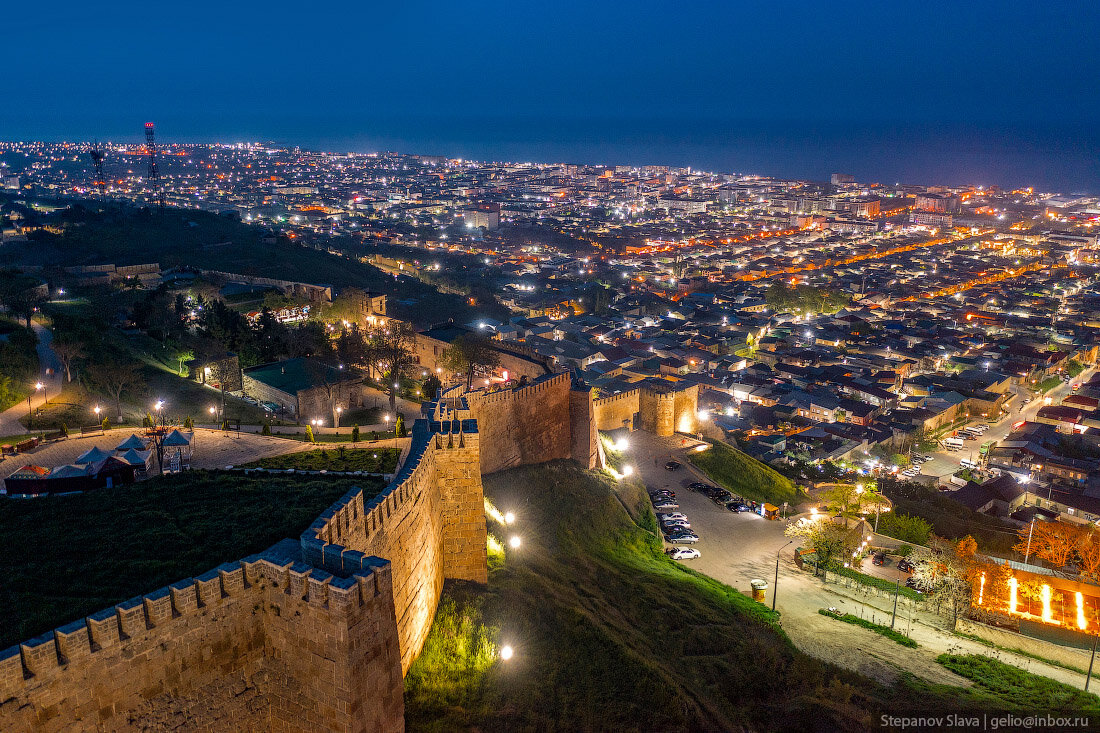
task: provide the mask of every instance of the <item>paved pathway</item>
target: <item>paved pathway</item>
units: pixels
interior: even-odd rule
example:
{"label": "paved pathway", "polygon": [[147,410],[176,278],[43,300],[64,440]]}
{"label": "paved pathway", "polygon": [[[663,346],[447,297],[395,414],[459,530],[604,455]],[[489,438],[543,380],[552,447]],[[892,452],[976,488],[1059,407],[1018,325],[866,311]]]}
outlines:
{"label": "paved pathway", "polygon": [[[248,462],[271,456],[313,449],[319,445],[295,440],[244,433],[227,433],[199,428],[195,432],[192,467],[214,469]],[[140,430],[119,428],[109,431],[103,435],[73,438],[49,443],[29,452],[7,457],[0,461],[0,479],[5,478],[25,465],[30,464],[51,468],[69,463],[94,446],[111,451],[133,433],[141,434]]]}
{"label": "paved pathway", "polygon": [[[59,396],[61,392],[64,373],[59,360],[50,345],[53,338],[52,333],[39,323],[32,321],[32,327],[38,338],[37,350],[39,362],[39,374],[36,379],[44,384],[44,390],[31,395],[31,409],[41,407],[47,399]],[[18,419],[28,416],[28,402],[24,400],[0,413],[0,436],[19,435],[27,432]],[[47,370],[52,370],[52,374],[47,374]]]}

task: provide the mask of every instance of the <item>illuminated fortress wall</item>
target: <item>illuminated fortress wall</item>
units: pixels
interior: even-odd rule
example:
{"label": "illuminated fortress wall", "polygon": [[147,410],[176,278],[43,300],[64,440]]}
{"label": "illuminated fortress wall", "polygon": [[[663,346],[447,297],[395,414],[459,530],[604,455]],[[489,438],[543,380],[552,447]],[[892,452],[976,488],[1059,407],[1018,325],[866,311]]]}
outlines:
{"label": "illuminated fortress wall", "polygon": [[446,577],[487,582],[482,473],[570,456],[589,469],[598,463],[594,402],[589,389],[572,385],[569,375],[558,373],[513,390],[465,395],[426,407],[433,419],[415,421],[409,453],[393,481],[374,497],[354,488],[322,513],[296,542],[285,540],[268,551],[131,600],[0,652],[0,730],[155,729],[250,730],[397,731],[404,729],[402,677],[423,648]]}

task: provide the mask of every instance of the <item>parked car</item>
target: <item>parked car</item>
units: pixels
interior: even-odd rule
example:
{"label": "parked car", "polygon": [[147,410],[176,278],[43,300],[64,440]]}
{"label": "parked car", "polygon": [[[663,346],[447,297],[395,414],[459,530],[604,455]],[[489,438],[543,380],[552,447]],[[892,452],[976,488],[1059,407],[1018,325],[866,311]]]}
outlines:
{"label": "parked car", "polygon": [[914,567],[907,559],[901,558],[898,562],[896,566],[898,570],[907,573],[913,573]]}
{"label": "parked car", "polygon": [[663,500],[654,503],[654,507],[656,510],[663,511],[674,510],[679,508],[679,505],[673,501]]}
{"label": "parked car", "polygon": [[708,484],[701,482],[692,482],[687,486],[691,489],[697,491],[705,491],[716,488]]}
{"label": "parked car", "polygon": [[673,471],[677,470],[681,468],[681,464],[675,460],[671,460],[666,462],[665,466],[666,470]]}
{"label": "parked car", "polygon": [[750,507],[744,503],[735,501],[727,504],[727,508],[729,511],[738,513],[747,512],[751,511]]}
{"label": "parked car", "polygon": [[667,552],[671,559],[678,560],[698,559],[702,554],[696,548],[686,548],[678,547],[676,548],[670,548]]}
{"label": "parked car", "polygon": [[675,497],[675,492],[667,487],[658,489],[652,488],[647,491],[652,496],[660,494],[670,495]]}
{"label": "parked car", "polygon": [[673,492],[653,492],[650,496],[653,501],[663,500],[675,500],[676,496]]}
{"label": "parked car", "polygon": [[691,532],[685,532],[667,536],[667,541],[674,544],[693,544],[699,541],[699,537]]}
{"label": "parked car", "polygon": [[667,512],[665,513],[657,513],[658,520],[671,519],[681,519],[686,520],[687,518],[685,514],[678,512]]}
{"label": "parked car", "polygon": [[911,576],[906,579],[905,584],[907,587],[920,593],[924,593],[926,589],[921,586],[912,576]]}
{"label": "parked car", "polygon": [[661,526],[667,530],[676,527],[682,527],[690,530],[691,525],[686,518],[678,518],[676,519],[670,519],[662,520]]}
{"label": "parked car", "polygon": [[887,556],[883,553],[876,553],[873,557],[872,561],[874,565],[879,566],[884,566],[887,561]]}

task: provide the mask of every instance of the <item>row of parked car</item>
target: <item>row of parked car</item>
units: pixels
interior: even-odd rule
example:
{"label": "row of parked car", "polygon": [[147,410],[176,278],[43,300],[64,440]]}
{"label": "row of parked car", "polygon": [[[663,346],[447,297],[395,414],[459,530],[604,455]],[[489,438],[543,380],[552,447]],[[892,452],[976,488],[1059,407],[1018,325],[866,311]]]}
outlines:
{"label": "row of parked car", "polygon": [[694,482],[689,484],[689,488],[706,496],[720,506],[726,508],[732,512],[753,512],[757,510],[756,502],[746,500],[739,496],[734,495],[725,489],[701,482]]}
{"label": "row of parked car", "polygon": [[[676,500],[676,493],[670,489],[650,489],[649,494],[654,507],[659,525],[666,541],[675,545],[696,544],[699,540],[698,535],[693,531],[686,515],[678,511],[679,505]],[[670,557],[678,560],[699,558],[700,554],[695,548],[683,547],[673,547],[666,550]]]}

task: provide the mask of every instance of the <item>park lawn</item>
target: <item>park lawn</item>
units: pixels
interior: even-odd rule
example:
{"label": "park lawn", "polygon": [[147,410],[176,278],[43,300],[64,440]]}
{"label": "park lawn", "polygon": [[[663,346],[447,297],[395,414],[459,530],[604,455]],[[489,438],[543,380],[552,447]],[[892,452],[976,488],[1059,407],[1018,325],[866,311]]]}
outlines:
{"label": "park lawn", "polygon": [[34,548],[30,551],[2,553],[0,562],[0,648],[4,648],[130,598],[266,549],[283,538],[295,539],[322,512],[352,487],[380,490],[383,481],[367,477],[337,478],[267,475],[252,477],[205,471],[193,471],[125,486],[68,496],[31,499],[0,498],[0,534],[9,548]]}
{"label": "park lawn", "polygon": [[706,451],[690,453],[690,461],[716,483],[735,494],[751,500],[768,502],[776,506],[782,506],[784,502],[794,505],[805,497],[791,481],[768,466],[725,443],[717,441],[710,441],[711,445]]}
{"label": "park lawn", "polygon": [[400,451],[395,448],[361,448],[346,449],[342,445],[334,449],[322,449],[298,452],[268,457],[243,465],[244,468],[256,467],[268,469],[283,470],[289,469],[315,471],[319,470],[336,471],[364,471],[372,473],[394,473]]}

